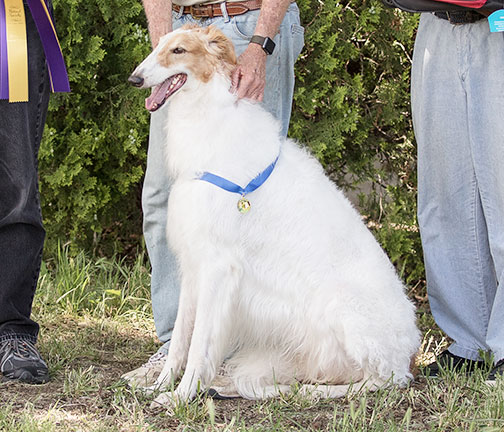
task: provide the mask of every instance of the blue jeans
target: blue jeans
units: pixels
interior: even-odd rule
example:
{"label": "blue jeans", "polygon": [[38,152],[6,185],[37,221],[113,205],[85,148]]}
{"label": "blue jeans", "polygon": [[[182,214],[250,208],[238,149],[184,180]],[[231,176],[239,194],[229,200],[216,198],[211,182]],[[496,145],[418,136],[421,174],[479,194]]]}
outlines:
{"label": "blue jeans", "polygon": [[25,5],[27,28],[29,78],[29,102],[10,103],[6,100],[0,100],[0,341],[6,338],[21,337],[35,342],[38,334],[39,326],[30,318],[32,303],[38,279],[45,233],[42,223],[38,187],[37,156],[45,121],[49,97],[49,81],[42,44],[29,10]]}
{"label": "blue jeans", "polygon": [[430,14],[422,14],[414,51],[412,78],[412,107],[414,126],[418,147],[418,217],[424,252],[430,306],[436,322],[454,342],[449,349],[453,354],[473,360],[479,359],[479,350],[490,351],[497,360],[504,358],[504,137],[502,130],[504,115],[504,37],[502,33],[490,33],[487,19],[471,24],[453,25]]}
{"label": "blue jeans", "polygon": [[[143,189],[142,200],[144,216],[144,235],[152,268],[151,287],[152,307],[157,334],[163,345],[159,351],[167,353],[170,339],[177,312],[180,286],[176,260],[167,243],[166,236],[166,227],[167,205],[172,180],[166,174],[163,152],[164,130],[166,111],[162,109],[153,113],[151,119],[147,166]],[[294,85],[294,64],[302,49],[304,42],[304,29],[300,26],[299,11],[296,3],[291,3],[275,39],[276,47],[274,53],[267,58],[266,85],[263,105],[282,123],[282,133],[286,137],[290,118]],[[232,17],[222,17],[200,20],[195,20],[189,15],[173,14],[173,28],[176,29],[187,23],[196,23],[203,26],[214,25],[226,34],[233,42],[238,56],[246,49],[250,38],[253,34],[259,14],[259,10]]]}

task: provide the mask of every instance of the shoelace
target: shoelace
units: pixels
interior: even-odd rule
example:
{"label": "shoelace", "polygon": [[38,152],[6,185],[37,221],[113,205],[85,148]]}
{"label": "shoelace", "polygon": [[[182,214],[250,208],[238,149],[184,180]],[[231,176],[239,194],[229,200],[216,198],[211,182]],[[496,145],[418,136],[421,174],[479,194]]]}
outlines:
{"label": "shoelace", "polygon": [[167,355],[161,352],[156,352],[158,353],[153,354],[143,366],[144,367],[148,367],[153,366],[161,362],[164,357]]}
{"label": "shoelace", "polygon": [[0,371],[3,366],[5,361],[13,354],[15,357],[36,360],[40,358],[38,352],[32,342],[22,339],[9,339],[0,343],[0,353],[3,353],[2,357],[0,361]]}

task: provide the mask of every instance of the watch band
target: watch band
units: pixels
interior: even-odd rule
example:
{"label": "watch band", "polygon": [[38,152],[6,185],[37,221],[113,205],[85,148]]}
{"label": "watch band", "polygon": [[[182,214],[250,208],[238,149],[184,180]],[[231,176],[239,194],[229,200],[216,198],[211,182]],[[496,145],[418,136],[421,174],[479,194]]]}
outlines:
{"label": "watch band", "polygon": [[250,38],[250,43],[254,43],[260,45],[262,48],[266,53],[266,54],[271,55],[273,52],[276,46],[274,42],[271,38],[257,35],[253,35],[251,39]]}

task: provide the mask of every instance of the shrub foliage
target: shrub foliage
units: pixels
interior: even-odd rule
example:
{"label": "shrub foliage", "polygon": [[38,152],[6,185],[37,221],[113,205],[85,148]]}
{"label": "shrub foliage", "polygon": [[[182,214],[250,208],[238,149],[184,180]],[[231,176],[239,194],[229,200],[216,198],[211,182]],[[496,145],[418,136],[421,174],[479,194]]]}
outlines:
{"label": "shrub foliage", "polygon": [[[360,194],[360,208],[377,227],[376,234],[400,270],[411,280],[423,276],[418,235],[415,229],[415,151],[409,111],[409,83],[410,59],[417,17],[384,8],[378,0],[365,1],[299,0],[305,32],[305,48],[297,64],[297,84],[290,134],[309,146],[333,179],[343,187],[351,189],[367,184],[366,193]],[[63,237],[76,246],[107,251],[138,244],[141,234],[141,217],[138,197],[145,163],[149,120],[143,101],[146,94],[128,86],[127,76],[150,50],[141,0],[54,0],[56,24],[68,68],[72,91],[69,95],[53,95],[40,154],[40,170],[43,211],[48,232],[49,248]]]}
{"label": "shrub foliage", "polygon": [[72,92],[68,94],[54,94],[51,100],[46,128],[39,156],[43,212],[49,236],[49,250],[57,239],[66,239],[76,246],[89,248],[102,246],[104,234],[110,233],[109,239],[127,236],[139,231],[140,212],[138,206],[137,192],[145,165],[148,130],[148,114],[144,108],[145,94],[128,86],[127,79],[130,73],[149,51],[149,42],[141,0],[54,0],[55,19],[60,41],[67,65]]}
{"label": "shrub foliage", "polygon": [[418,17],[387,8],[378,0],[355,0],[340,2],[333,0],[301,0],[300,7],[306,30],[305,48],[297,64],[297,85],[290,134],[308,145],[324,166],[328,174],[341,186],[347,189],[357,188],[362,190],[359,207],[373,222],[378,238],[399,270],[409,282],[423,277],[420,240],[416,227],[416,154],[409,105],[409,81],[413,43]]}

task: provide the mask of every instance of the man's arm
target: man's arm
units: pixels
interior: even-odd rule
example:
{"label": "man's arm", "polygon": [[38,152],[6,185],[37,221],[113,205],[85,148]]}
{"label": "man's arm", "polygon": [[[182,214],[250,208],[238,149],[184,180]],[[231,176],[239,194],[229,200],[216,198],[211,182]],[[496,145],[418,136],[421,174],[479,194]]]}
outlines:
{"label": "man's arm", "polygon": [[148,23],[148,27],[152,45],[155,49],[161,37],[172,30],[172,0],[143,0],[144,8]]}
{"label": "man's arm", "polygon": [[[231,91],[236,93],[239,98],[247,98],[262,101],[264,94],[266,79],[266,63],[267,55],[259,44],[251,43],[238,59],[238,64],[232,74],[232,82]],[[254,35],[273,38],[277,33],[281,23],[290,4],[291,0],[263,0]]]}

